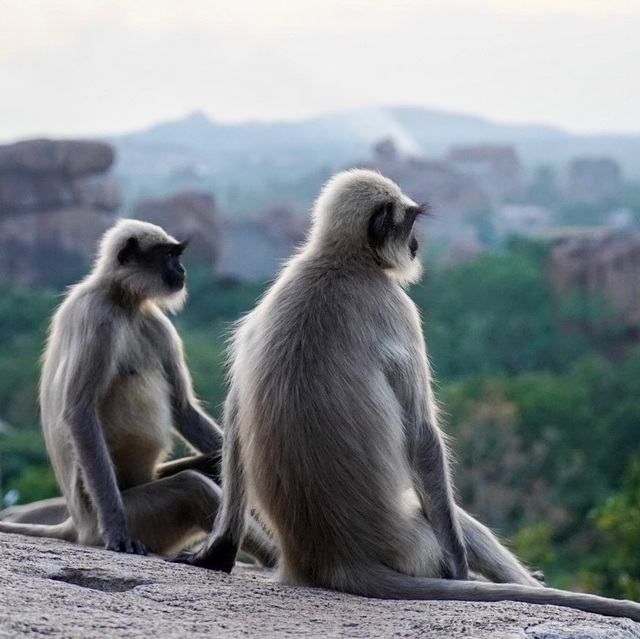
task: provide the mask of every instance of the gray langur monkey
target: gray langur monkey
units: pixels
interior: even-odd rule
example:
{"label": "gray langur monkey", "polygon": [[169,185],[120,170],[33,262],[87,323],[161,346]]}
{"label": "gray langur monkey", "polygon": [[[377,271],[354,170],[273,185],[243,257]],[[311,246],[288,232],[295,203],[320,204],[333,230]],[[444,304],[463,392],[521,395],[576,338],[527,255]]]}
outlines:
{"label": "gray langur monkey", "polygon": [[[446,443],[440,428],[419,314],[403,287],[419,278],[422,269],[413,225],[422,208],[404,195],[394,183],[373,171],[353,170],[338,174],[326,184],[314,207],[312,228],[306,244],[290,261],[256,308],[238,324],[230,354],[230,390],[224,409],[222,503],[211,535],[197,554],[183,553],[176,561],[229,572],[245,532],[249,502],[274,535],[281,552],[278,577],[282,583],[325,588],[377,598],[482,601],[508,600],[557,605],[640,620],[640,604],[544,588],[486,528],[455,504]],[[491,581],[468,581],[470,573]]]}
{"label": "gray langur monkey", "polygon": [[[140,554],[150,552],[171,556],[210,531],[222,492],[213,479],[218,478],[223,435],[216,423],[204,413],[194,395],[181,340],[163,310],[177,312],[186,300],[185,271],[179,259],[185,246],[156,225],[134,220],[122,220],[104,234],[94,268],[85,279],[72,288],[52,319],[40,382],[41,419],[47,448],[64,499],[42,501],[14,515],[16,519],[42,521],[68,511],[70,517],[55,525],[0,521],[0,531],[55,538],[91,545],[103,544],[110,550]],[[278,553],[259,524],[252,520],[245,550],[267,565],[273,564]],[[203,454],[159,465],[170,449],[173,427],[196,450]]]}

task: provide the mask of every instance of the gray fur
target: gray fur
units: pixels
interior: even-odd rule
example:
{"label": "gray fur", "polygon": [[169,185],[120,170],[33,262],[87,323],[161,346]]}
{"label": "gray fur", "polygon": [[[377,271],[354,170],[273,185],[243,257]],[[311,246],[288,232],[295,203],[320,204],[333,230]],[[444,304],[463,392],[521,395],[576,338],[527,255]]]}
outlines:
{"label": "gray fur", "polygon": [[[412,223],[418,208],[395,184],[374,172],[358,170],[340,173],[326,185],[315,206],[311,233],[303,249],[290,261],[254,311],[238,324],[231,354],[231,387],[225,413],[225,440],[223,450],[223,502],[213,531],[202,550],[187,560],[195,565],[231,571],[234,553],[244,533],[246,505],[254,506],[272,531],[280,547],[279,579],[284,583],[323,587],[374,597],[421,599],[504,600],[558,604],[640,620],[640,605],[544,588],[490,532],[454,503],[445,441],[440,430],[419,314],[402,287],[421,275]],[[464,580],[470,568],[477,575],[500,583]]]}
{"label": "gray fur", "polygon": [[[156,225],[124,219],[104,235],[95,267],[85,280],[73,287],[53,317],[42,367],[40,401],[43,430],[51,461],[70,515],[65,521],[51,526],[0,522],[0,531],[56,537],[89,545],[104,544],[110,549],[124,552],[174,554],[210,530],[220,498],[220,489],[211,477],[191,469],[220,455],[223,434],[213,420],[204,413],[194,395],[179,336],[162,309],[178,310],[185,301],[184,272],[176,256],[179,281],[170,286],[163,281],[165,266],[144,266],[144,257],[155,247],[174,247],[180,244]],[[161,467],[158,464],[170,451],[173,427],[200,455]],[[250,540],[253,550],[263,545],[259,558],[272,564],[276,551],[262,530],[254,526],[260,541]],[[44,505],[36,505],[33,512],[45,513]],[[130,244],[136,248],[125,255],[121,251]]]}

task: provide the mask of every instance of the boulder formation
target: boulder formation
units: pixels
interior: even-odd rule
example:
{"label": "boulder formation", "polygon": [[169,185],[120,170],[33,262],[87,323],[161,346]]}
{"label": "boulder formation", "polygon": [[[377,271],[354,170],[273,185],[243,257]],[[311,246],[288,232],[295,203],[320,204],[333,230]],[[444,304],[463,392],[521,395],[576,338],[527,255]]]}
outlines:
{"label": "boulder formation", "polygon": [[624,619],[615,619],[556,607],[509,603],[485,603],[397,601],[374,600],[317,589],[287,587],[273,582],[269,571],[237,566],[231,576],[191,567],[169,563],[157,558],[132,556],[45,539],[41,540],[14,535],[0,535],[0,637],[117,637],[139,638],[261,637],[265,639],[292,637],[428,637],[432,639],[640,639],[640,624]]}
{"label": "boulder formation", "polygon": [[0,283],[39,285],[68,280],[85,270],[94,253],[98,239],[115,221],[120,199],[117,184],[109,172],[114,160],[114,153],[109,145],[97,142],[79,141],[59,141],[41,139],[0,146]]}
{"label": "boulder formation", "polygon": [[133,217],[159,225],[172,235],[181,241],[188,239],[190,243],[184,259],[188,262],[198,262],[208,264],[214,269],[217,263],[219,252],[219,237],[216,206],[213,197],[204,193],[193,191],[186,191],[164,199],[147,199],[139,201],[133,211]]}

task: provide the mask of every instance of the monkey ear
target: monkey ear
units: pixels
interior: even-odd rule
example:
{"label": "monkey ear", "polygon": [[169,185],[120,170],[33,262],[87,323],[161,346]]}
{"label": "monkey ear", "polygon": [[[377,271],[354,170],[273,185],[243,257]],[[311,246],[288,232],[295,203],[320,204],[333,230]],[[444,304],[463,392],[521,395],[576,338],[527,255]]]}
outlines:
{"label": "monkey ear", "polygon": [[191,242],[191,238],[188,238],[178,244],[176,248],[176,253],[179,257],[181,255]]}
{"label": "monkey ear", "polygon": [[129,237],[125,245],[118,253],[117,258],[119,263],[123,265],[133,257],[138,251],[138,240],[134,237]]}
{"label": "monkey ear", "polygon": [[368,233],[370,246],[375,249],[382,245],[389,231],[393,224],[393,203],[388,202],[375,209],[370,219]]}

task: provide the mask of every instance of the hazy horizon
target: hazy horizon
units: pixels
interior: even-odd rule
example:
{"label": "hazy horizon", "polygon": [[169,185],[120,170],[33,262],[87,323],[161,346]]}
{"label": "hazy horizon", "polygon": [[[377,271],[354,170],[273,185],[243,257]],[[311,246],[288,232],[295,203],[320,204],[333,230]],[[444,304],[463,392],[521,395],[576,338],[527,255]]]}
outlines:
{"label": "hazy horizon", "polygon": [[239,0],[235,3],[188,0],[94,0],[89,3],[78,0],[0,0],[0,13],[7,28],[0,43],[0,140],[6,142],[33,137],[98,137],[140,130],[199,111],[218,123],[233,124],[251,121],[298,121],[330,113],[382,106],[409,106],[478,117],[503,124],[553,126],[575,134],[640,134],[640,85],[637,81],[640,40],[640,3],[630,0],[611,0],[605,5],[594,0],[565,0],[561,7],[550,0],[448,0],[301,0],[293,5],[286,0]]}

